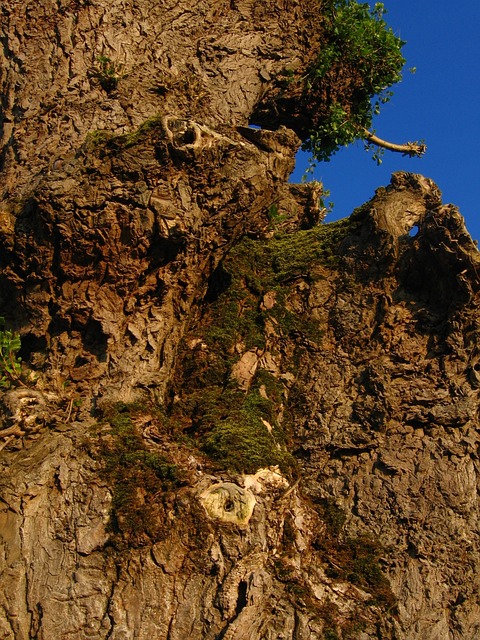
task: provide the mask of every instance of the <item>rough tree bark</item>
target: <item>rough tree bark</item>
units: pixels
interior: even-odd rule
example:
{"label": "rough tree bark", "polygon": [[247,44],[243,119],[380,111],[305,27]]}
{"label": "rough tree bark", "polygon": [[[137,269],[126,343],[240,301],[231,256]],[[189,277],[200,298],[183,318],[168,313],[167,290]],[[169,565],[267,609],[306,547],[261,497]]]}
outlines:
{"label": "rough tree bark", "polygon": [[[455,207],[442,205],[438,188],[427,178],[402,172],[344,223],[322,227],[318,187],[287,184],[309,115],[295,108],[295,88],[279,92],[278,79],[287,68],[301,74],[322,42],[322,2],[229,0],[203,2],[106,0],[5,1],[0,9],[2,50],[0,54],[0,313],[21,336],[27,388],[6,388],[1,397],[0,637],[10,640],[150,639],[197,640],[376,638],[473,640],[479,636],[478,435],[480,258]],[[316,118],[340,92],[353,92],[355,79],[339,73],[336,84],[315,99]],[[252,120],[267,122],[276,130],[248,128]],[[237,440],[222,440],[231,428]]]}

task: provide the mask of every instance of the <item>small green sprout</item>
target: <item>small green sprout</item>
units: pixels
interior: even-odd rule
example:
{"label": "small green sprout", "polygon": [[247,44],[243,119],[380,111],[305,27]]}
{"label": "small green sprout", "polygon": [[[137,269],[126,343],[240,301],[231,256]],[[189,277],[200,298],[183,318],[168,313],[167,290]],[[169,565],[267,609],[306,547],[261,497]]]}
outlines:
{"label": "small green sprout", "polygon": [[[10,330],[3,328],[0,331],[0,388],[8,389],[14,386],[23,385],[21,378],[22,371],[21,362],[21,358],[16,355],[21,347],[21,340],[19,334],[15,334]],[[0,316],[0,327],[5,327],[5,318]]]}

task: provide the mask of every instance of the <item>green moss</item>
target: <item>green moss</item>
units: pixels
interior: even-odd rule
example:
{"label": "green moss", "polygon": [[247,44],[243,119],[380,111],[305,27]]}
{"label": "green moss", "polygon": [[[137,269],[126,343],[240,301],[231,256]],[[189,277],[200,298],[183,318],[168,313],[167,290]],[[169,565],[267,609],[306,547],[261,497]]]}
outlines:
{"label": "green moss", "polygon": [[362,588],[371,593],[372,597],[368,604],[380,606],[386,609],[396,611],[396,599],[391,589],[390,584],[379,563],[379,558],[383,551],[381,543],[368,535],[344,539],[333,534],[332,528],[327,526],[327,530],[315,540],[314,545],[327,565],[326,575],[333,579],[350,582]]}
{"label": "green moss", "polygon": [[253,473],[259,468],[282,463],[282,456],[273,438],[265,426],[259,420],[253,420],[244,412],[240,411],[236,416],[217,423],[209,434],[204,438],[203,450],[223,466],[233,471],[248,473]]}
{"label": "green moss", "polygon": [[102,55],[97,57],[97,67],[93,74],[99,81],[103,89],[108,93],[116,89],[119,81],[124,77],[121,73],[124,66],[113,61],[107,56]]}
{"label": "green moss", "polygon": [[154,130],[162,126],[162,115],[156,115],[147,119],[135,130],[126,134],[116,135],[110,131],[104,130],[97,130],[87,133],[84,144],[84,150],[92,152],[102,148],[107,149],[112,148],[116,150],[121,149],[127,149],[137,144]]}
{"label": "green moss", "polygon": [[372,593],[371,605],[377,605],[390,610],[395,610],[397,600],[391,590],[390,584],[379,563],[379,559],[384,551],[380,541],[369,535],[363,535],[356,537],[344,537],[343,532],[346,519],[346,512],[340,508],[332,498],[314,500],[314,505],[319,515],[326,525],[326,529],[315,539],[313,545],[327,565],[326,574],[331,578],[344,581],[348,581]]}
{"label": "green moss", "polygon": [[272,266],[275,273],[275,281],[281,283],[297,277],[314,277],[314,270],[319,265],[330,267],[338,267],[338,258],[336,250],[341,240],[354,230],[351,219],[347,218],[335,222],[319,225],[311,229],[298,231],[293,234],[277,237],[271,243]]}
{"label": "green moss", "polygon": [[[230,285],[216,297],[210,307],[211,322],[204,336],[206,343],[217,353],[222,353],[224,358],[232,355],[236,343],[243,342],[247,349],[265,347],[265,324],[268,318],[273,318],[285,337],[294,331],[303,333],[309,339],[319,343],[323,333],[316,322],[288,308],[289,282],[298,278],[317,279],[319,266],[338,267],[336,249],[343,238],[354,229],[351,220],[347,219],[287,235],[282,235],[267,242],[246,239],[232,251],[221,268],[230,280]],[[262,296],[269,291],[276,294],[276,302],[270,310],[261,309]]]}
{"label": "green moss", "polygon": [[128,148],[133,146],[154,130],[162,126],[162,115],[155,115],[145,120],[145,121],[135,130],[127,134],[116,136],[110,140],[111,142],[120,147],[124,148]]}
{"label": "green moss", "polygon": [[340,508],[332,498],[318,501],[316,504],[317,510],[322,519],[325,523],[327,527],[328,535],[330,537],[338,538],[342,532],[346,519],[346,515],[344,510]]}
{"label": "green moss", "polygon": [[252,381],[252,389],[260,390],[263,387],[267,396],[271,403],[271,406],[278,407],[282,402],[284,398],[284,388],[282,383],[270,372],[264,369],[257,369],[254,377]]}
{"label": "green moss", "polygon": [[13,386],[26,385],[22,380],[22,364],[21,359],[17,354],[21,348],[21,340],[20,335],[13,332],[9,329],[5,329],[5,318],[0,316],[0,388],[9,389]]}
{"label": "green moss", "polygon": [[396,599],[391,590],[390,584],[379,564],[379,558],[383,550],[381,544],[376,540],[369,536],[363,536],[355,538],[348,538],[345,542],[345,546],[352,560],[346,568],[347,572],[347,579],[352,583],[371,591],[373,598],[370,604],[375,605],[386,606],[390,609],[396,609]]}
{"label": "green moss", "polygon": [[[287,394],[284,384],[272,374],[259,368],[251,382],[248,393],[239,389],[232,377],[232,367],[246,350],[267,348],[266,325],[273,326],[280,345],[294,334],[296,342],[299,335],[318,344],[322,341],[323,330],[319,323],[289,307],[290,282],[297,278],[315,279],[318,275],[318,266],[337,266],[336,246],[354,227],[348,219],[292,234],[279,236],[266,242],[247,238],[231,251],[212,278],[203,308],[202,323],[205,331],[194,349],[184,346],[176,379],[177,394],[181,399],[172,406],[171,416],[182,435],[187,434],[193,444],[206,453],[216,464],[236,472],[253,472],[262,467],[278,465],[287,473],[293,473],[296,463],[292,455],[287,452],[290,426],[285,419],[280,425],[276,417],[282,413]],[[274,303],[267,308],[263,305],[265,293],[270,293]]]}
{"label": "green moss", "polygon": [[106,411],[102,422],[104,429],[99,451],[104,463],[103,473],[113,490],[110,530],[120,539],[134,546],[143,544],[162,537],[165,520],[163,499],[181,483],[181,473],[177,466],[155,451],[148,450],[132,418],[142,412],[136,407],[117,404]]}
{"label": "green moss", "polygon": [[88,133],[85,138],[85,141],[83,146],[85,150],[91,152],[96,150],[101,147],[104,147],[113,136],[111,132],[104,130],[95,130]]}
{"label": "green moss", "polygon": [[239,342],[244,342],[247,349],[254,347],[262,348],[265,344],[264,331],[265,316],[259,308],[259,298],[264,293],[265,279],[268,269],[268,259],[259,243],[246,238],[238,247],[233,250],[221,268],[223,277],[228,279],[230,283],[227,289],[221,292],[210,305],[210,312],[211,322],[204,336],[205,342],[217,352],[219,351],[227,358],[232,354],[235,346]]}
{"label": "green moss", "polygon": [[[217,395],[212,403],[212,394],[207,394],[201,398],[203,416],[197,423],[197,428],[200,433],[200,446],[212,459],[222,466],[236,472],[254,473],[259,468],[278,465],[286,472],[291,471],[295,464],[294,458],[285,450],[284,436],[275,418],[273,402],[261,396],[256,388],[246,395],[236,390]],[[272,426],[271,432],[262,420],[264,420]]]}

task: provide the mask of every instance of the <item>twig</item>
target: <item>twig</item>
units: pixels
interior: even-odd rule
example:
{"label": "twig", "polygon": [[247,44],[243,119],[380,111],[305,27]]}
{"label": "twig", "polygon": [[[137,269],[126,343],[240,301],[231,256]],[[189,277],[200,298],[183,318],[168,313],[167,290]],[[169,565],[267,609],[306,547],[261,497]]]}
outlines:
{"label": "twig", "polygon": [[285,499],[287,497],[296,489],[300,482],[300,478],[298,478],[295,482],[283,495],[278,498],[278,501]]}
{"label": "twig", "polygon": [[4,437],[12,435],[14,436],[16,435],[21,436],[25,435],[25,433],[18,425],[14,425],[12,426],[7,428],[0,431],[0,437]]}
{"label": "twig", "polygon": [[73,398],[70,398],[67,414],[65,421],[67,423],[68,423],[70,418],[73,406],[73,402],[74,402]]}
{"label": "twig", "polygon": [[0,444],[0,451],[1,451],[7,446],[10,441],[14,439],[15,435],[11,435],[7,437],[4,442]]}
{"label": "twig", "polygon": [[378,146],[386,149],[390,151],[403,153],[404,155],[421,157],[425,153],[427,148],[426,144],[418,142],[409,142],[402,144],[391,143],[380,138],[365,128],[363,128],[363,134],[366,140]]}

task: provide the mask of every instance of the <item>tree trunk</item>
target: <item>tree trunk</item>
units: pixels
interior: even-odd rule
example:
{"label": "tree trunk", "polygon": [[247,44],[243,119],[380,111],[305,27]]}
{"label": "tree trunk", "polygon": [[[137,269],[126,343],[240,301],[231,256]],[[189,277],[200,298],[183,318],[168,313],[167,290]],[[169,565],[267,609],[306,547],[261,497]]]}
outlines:
{"label": "tree trunk", "polygon": [[[0,315],[21,337],[22,374],[1,379],[0,636],[8,640],[99,639],[237,640],[343,638],[478,638],[478,436],[480,258],[455,207],[441,205],[439,188],[424,177],[401,172],[347,220],[322,226],[321,186],[288,184],[301,134],[308,129],[310,114],[328,113],[331,99],[354,86],[345,75],[303,113],[294,86],[282,88],[281,77],[290,68],[300,77],[322,43],[322,3],[293,0],[185,2],[65,0],[22,3],[6,0],[1,7],[0,104]],[[262,124],[276,130],[249,128],[260,112]]]}

